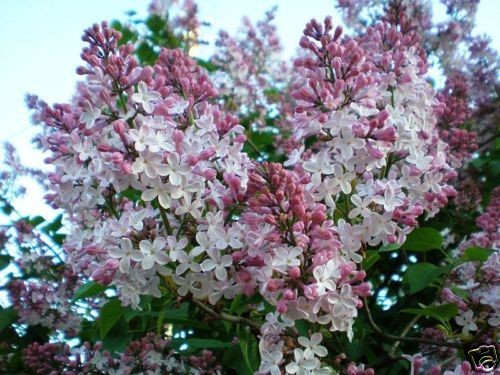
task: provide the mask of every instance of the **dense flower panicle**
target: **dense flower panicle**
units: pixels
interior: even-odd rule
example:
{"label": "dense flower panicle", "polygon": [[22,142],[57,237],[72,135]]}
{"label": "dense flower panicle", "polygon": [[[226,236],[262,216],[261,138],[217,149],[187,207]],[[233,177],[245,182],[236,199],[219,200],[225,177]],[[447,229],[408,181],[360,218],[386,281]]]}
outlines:
{"label": "dense flower panicle", "polygon": [[[449,83],[456,78],[458,71],[463,82],[470,88],[467,103],[459,100],[459,107],[466,105],[472,112],[465,120],[469,120],[468,129],[449,129],[448,123],[444,122],[443,139],[451,145],[451,162],[458,165],[467,157],[468,153],[479,145],[484,145],[491,141],[498,130],[499,113],[497,104],[499,79],[498,72],[499,57],[497,51],[492,47],[489,39],[484,36],[472,36],[479,0],[467,1],[454,0],[441,2],[446,6],[446,19],[434,25],[431,21],[432,9],[431,2],[398,0],[390,1],[384,9],[381,2],[373,1],[348,1],[342,0],[338,2],[338,7],[343,13],[348,26],[363,30],[372,25],[381,17],[398,28],[404,33],[407,31],[419,37],[432,65],[443,71]],[[465,113],[463,109],[457,108],[461,114]],[[447,100],[449,105],[453,106],[457,105]],[[443,97],[456,96],[449,93]],[[472,130],[478,134],[477,141]],[[453,128],[463,125],[457,123]],[[470,148],[466,146],[467,142],[471,144]],[[451,86],[455,86],[456,80]]]}
{"label": "dense flower panicle", "polygon": [[[248,158],[240,151],[245,138],[236,118],[221,112],[205,101],[216,93],[206,76],[194,62],[179,50],[163,50],[154,67],[139,68],[131,54],[132,46],[124,45],[116,50],[116,33],[104,25],[87,30],[85,36],[91,46],[85,49],[84,57],[91,65],[78,70],[89,78],[81,84],[73,105],[56,105],[54,109],[38,101],[40,118],[47,126],[46,134],[40,137],[41,144],[54,152],[48,161],[57,168],[50,178],[57,193],[47,197],[55,207],[64,208],[77,229],[68,236],[65,247],[75,272],[83,273],[104,284],[115,283],[123,302],[137,306],[141,294],[159,295],[159,273],[164,276],[172,273],[171,262],[185,262],[196,255],[189,253],[197,225],[205,225],[206,219],[216,211],[220,214],[244,192],[247,179]],[[227,238],[224,232],[232,226],[216,221],[217,234]],[[141,202],[130,200],[129,195],[140,196]]]}
{"label": "dense flower panicle", "polygon": [[280,164],[271,164],[263,163],[260,171],[250,174],[249,194],[258,194],[248,200],[249,210],[242,214],[242,221],[246,235],[246,245],[238,255],[241,279],[245,284],[244,291],[249,294],[254,287],[287,318],[292,320],[303,319],[330,325],[331,330],[346,331],[351,338],[353,319],[357,316],[357,307],[361,306],[360,296],[366,296],[371,292],[368,284],[362,282],[366,273],[358,270],[352,259],[361,260],[360,255],[347,248],[343,248],[333,222],[327,218],[325,205],[314,203],[314,196],[305,188],[309,180],[307,175],[285,170]]}
{"label": "dense flower panicle", "polygon": [[28,346],[24,353],[24,359],[31,370],[38,374],[62,374],[77,375],[90,373],[113,374],[135,374],[140,368],[146,374],[185,374],[214,375],[222,373],[219,365],[214,365],[215,358],[211,352],[204,350],[200,356],[191,356],[187,358],[181,356],[172,349],[171,342],[163,339],[153,333],[149,333],[142,339],[130,342],[118,358],[113,358],[108,351],[102,350],[102,344],[98,343],[93,346],[85,342],[81,347],[72,349],[67,345],[56,343],[48,343],[42,344],[34,343]]}
{"label": "dense flower panicle", "polygon": [[[68,265],[65,264],[58,251],[54,249],[52,242],[48,240],[42,229],[37,228],[40,217],[21,217],[20,213],[13,209],[14,216],[19,216],[18,220],[12,219],[11,223],[0,226],[7,229],[0,229],[0,249],[8,253],[1,255],[3,259],[13,258],[11,264],[14,273],[7,278],[3,288],[7,291],[12,308],[17,313],[17,323],[30,326],[38,325],[44,327],[52,332],[60,332],[70,338],[75,336],[80,328],[81,317],[76,308],[70,301],[76,289],[80,286],[81,282]],[[30,176],[39,176],[41,172],[33,175],[29,169],[20,169],[19,173]],[[5,195],[13,197],[12,192]]]}
{"label": "dense flower panicle", "polygon": [[470,239],[460,246],[462,250],[466,248],[466,246],[481,246],[479,247],[498,249],[500,246],[500,187],[496,187],[491,194],[490,201],[484,213],[476,219],[476,224],[482,231],[473,235]]}
{"label": "dense flower panicle", "polygon": [[[45,196],[50,205],[64,211],[64,221],[72,226],[63,243],[65,268],[48,253],[24,255],[16,262],[22,271],[53,267],[64,282],[14,280],[7,286],[20,323],[39,324],[72,336],[81,323],[70,302],[73,291],[87,279],[113,287],[122,303],[139,310],[142,296],[161,298],[173,293],[178,302],[189,301],[208,312],[225,311],[222,302],[240,295],[259,296],[258,312],[267,309],[264,323],[247,324],[259,333],[260,374],[331,374],[330,363],[351,375],[373,375],[373,369],[344,360],[344,352],[331,362],[323,338],[327,330],[344,332],[353,340],[353,325],[365,298],[372,293],[362,264],[367,251],[381,245],[402,244],[422,216],[433,217],[456,193],[451,184],[457,175],[454,169],[463,165],[478,147],[475,132],[465,125],[482,110],[496,117],[491,92],[472,94],[478,81],[495,85],[497,79],[478,57],[474,63],[479,80],[475,83],[465,72],[449,69],[447,85],[437,93],[425,79],[428,67],[426,52],[431,42],[425,30],[431,23],[428,3],[390,0],[380,23],[365,25],[357,36],[348,36],[327,17],[323,23],[312,20],[306,26],[300,44],[304,52],[295,60],[293,76],[285,65],[277,64],[280,47],[271,11],[255,27],[245,20],[243,38],[220,34],[213,63],[221,69],[212,77],[182,50],[162,49],[155,64],[140,66],[131,43],[119,44],[121,34],[102,23],[86,30],[82,39],[88,44],[80,55],[86,64],[76,70],[83,78],[71,103],[50,106],[33,95],[28,97],[29,107],[35,111],[34,120],[44,126],[36,142],[48,155],[50,192]],[[35,373],[133,373],[139,367],[146,373],[219,374],[222,370],[212,352],[204,351],[200,356],[182,357],[173,349],[171,342],[151,333],[132,343],[115,359],[98,344],[75,349],[58,344],[32,344],[24,352],[25,361]],[[455,303],[460,311],[455,320],[465,337],[481,332],[484,342],[492,342],[500,320],[499,281],[500,188],[495,189],[488,209],[476,221],[482,231],[463,241],[453,255],[460,258],[468,247],[477,246],[494,249],[485,262],[463,262],[448,274],[438,303]],[[289,122],[291,135],[283,146],[289,159],[283,164],[251,161],[242,149],[247,137],[239,119],[231,113],[246,116],[253,131],[271,118]],[[186,42],[198,43],[196,5],[190,0],[173,26],[187,31]],[[411,372],[427,371],[435,375],[442,369],[419,354],[403,357],[411,361]],[[14,225],[18,244],[42,240],[22,219]],[[282,90],[292,75],[290,101],[267,91],[271,88]],[[358,4],[374,5],[371,0],[356,2],[341,0],[339,4],[358,16]],[[149,12],[165,17],[168,1],[153,1]],[[481,199],[479,191],[456,200],[472,207]],[[296,321],[305,320],[310,328],[307,337],[297,333]],[[478,40],[471,44],[471,55],[489,49]],[[445,1],[449,12],[467,8],[459,2]],[[447,365],[467,374],[467,366],[454,359]],[[442,332],[432,329],[424,331],[424,336],[443,340]],[[455,349],[436,353],[435,357],[456,356]],[[10,233],[0,231],[0,243],[10,241]],[[486,59],[493,62],[497,55],[490,53]],[[101,302],[88,300],[90,308]],[[465,179],[461,191],[469,186]]]}
{"label": "dense flower panicle", "polygon": [[[327,219],[325,205],[315,203],[313,195],[306,188],[312,181],[307,172],[291,172],[275,164],[252,167],[242,148],[245,137],[236,117],[225,114],[207,102],[216,92],[204,74],[191,59],[178,50],[163,50],[154,67],[138,67],[130,45],[117,46],[118,34],[104,24],[87,30],[84,39],[91,44],[82,55],[88,65],[77,70],[88,78],[80,84],[73,104],[50,106],[36,99],[32,100],[33,107],[39,110],[38,119],[48,126],[38,140],[44,148],[53,152],[47,161],[56,167],[50,178],[55,193],[46,197],[54,207],[63,208],[75,229],[68,235],[64,247],[73,270],[103,284],[114,284],[122,303],[138,307],[141,295],[161,296],[160,287],[164,278],[171,278],[181,298],[189,295],[216,305],[220,298],[232,299],[238,293],[260,293],[285,319],[303,319],[330,325],[331,330],[347,331],[352,338],[352,325],[361,304],[359,297],[370,294],[370,286],[362,282],[366,274],[355,265],[363,259],[355,245],[343,247],[332,221]],[[286,362],[294,372],[303,366],[321,369],[320,360],[312,358],[307,349],[296,353]],[[239,220],[232,216],[241,212]]]}
{"label": "dense flower panicle", "polygon": [[425,66],[413,47],[417,40],[402,34],[389,24],[380,23],[370,29],[359,39],[341,38],[342,30],[338,27],[334,30],[328,17],[323,26],[314,21],[307,25],[301,45],[312,52],[311,56],[296,62],[303,72],[302,88],[297,87],[294,94],[299,103],[294,137],[301,141],[314,136],[319,141],[306,153],[303,146],[295,151],[287,163],[311,173],[311,182],[308,187],[317,202],[325,202],[331,215],[338,211],[345,219],[343,226],[351,239],[355,237],[358,250],[362,243],[374,246],[380,243],[401,243],[417,223],[416,218],[425,212],[432,217],[456,192],[446,183],[457,175],[446,162],[447,145],[441,141],[435,128],[436,120],[432,108],[435,103],[434,92],[422,76]]}
{"label": "dense flower panicle", "polygon": [[[459,247],[452,252],[453,257],[458,259],[463,258],[468,248],[475,247],[491,249],[491,253],[484,262],[474,261],[463,262],[453,269],[445,280],[441,295],[441,303],[452,303],[457,305],[459,311],[454,320],[463,336],[467,337],[479,335],[478,339],[484,344],[495,343],[498,329],[500,325],[500,259],[499,255],[500,245],[499,239],[500,231],[500,187],[493,190],[490,202],[484,213],[477,218],[476,223],[481,230],[460,243]],[[455,349],[441,349],[428,358],[428,363],[438,363],[445,358],[447,359],[447,367],[460,366],[461,361]],[[445,334],[441,331],[428,329],[423,332],[424,337],[444,338]],[[423,346],[422,351],[428,350],[429,346]]]}
{"label": "dense flower panicle", "polygon": [[34,281],[14,280],[7,284],[7,288],[12,303],[18,315],[19,322],[30,325],[41,325],[55,331],[56,330],[63,332],[69,337],[73,337],[79,330],[81,318],[69,302],[75,289],[67,286],[68,282],[67,277],[55,282],[42,281],[38,280]]}
{"label": "dense flower panicle", "polygon": [[282,113],[284,104],[282,96],[277,94],[285,89],[290,71],[289,66],[279,57],[282,47],[273,22],[275,15],[276,7],[267,12],[265,18],[261,20],[254,26],[247,17],[243,19],[243,25],[237,36],[231,36],[225,31],[220,31],[216,44],[216,50],[211,60],[214,65],[219,68],[211,75],[226,109],[233,111],[240,111],[241,115],[250,116],[253,120],[254,126],[261,128],[265,126],[265,118],[268,113],[275,117],[278,113]]}
{"label": "dense flower panicle", "polygon": [[462,74],[457,73],[450,76],[444,88],[438,93],[437,98],[439,102],[435,109],[438,117],[438,125],[440,132],[440,136],[450,147],[448,154],[449,164],[456,168],[460,167],[466,160],[470,158],[471,153],[477,149],[476,136],[476,132],[466,130],[463,126],[466,122],[471,120],[472,113],[469,106],[468,95],[468,90],[465,78]]}
{"label": "dense flower panicle", "polygon": [[467,1],[441,1],[446,7],[446,19],[434,25],[432,19],[433,3],[425,1],[391,0],[387,2],[368,0],[359,1],[339,0],[337,6],[341,13],[347,26],[364,31],[381,19],[395,25],[403,33],[415,33],[421,40],[421,44],[428,54],[435,54],[446,73],[452,71],[461,66],[458,45],[470,43],[470,35],[475,23],[475,17],[479,0]]}

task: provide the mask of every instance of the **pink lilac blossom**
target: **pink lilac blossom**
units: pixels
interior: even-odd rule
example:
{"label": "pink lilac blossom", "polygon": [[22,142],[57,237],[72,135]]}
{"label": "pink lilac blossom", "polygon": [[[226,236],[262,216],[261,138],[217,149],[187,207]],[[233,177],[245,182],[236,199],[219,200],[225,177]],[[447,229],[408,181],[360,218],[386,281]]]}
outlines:
{"label": "pink lilac blossom", "polygon": [[341,11],[346,25],[355,29],[365,31],[368,27],[372,26],[381,18],[395,25],[404,33],[411,30],[418,34],[422,45],[429,55],[435,55],[446,72],[455,70],[462,65],[460,61],[460,46],[467,46],[470,41],[470,36],[475,24],[475,17],[479,0],[467,1],[441,1],[446,7],[446,18],[442,22],[434,24],[432,20],[433,5],[430,1],[422,0],[418,1],[400,0],[391,0],[387,2],[368,0],[359,1],[339,0],[336,7]]}
{"label": "pink lilac blossom", "polygon": [[204,350],[200,356],[183,357],[174,351],[169,340],[163,339],[153,333],[149,333],[142,339],[130,342],[118,358],[113,358],[108,351],[102,350],[102,346],[99,342],[93,346],[85,342],[81,347],[72,349],[67,345],[56,343],[48,343],[42,344],[34,343],[28,346],[24,353],[24,360],[33,371],[38,374],[63,374],[75,375],[92,373],[111,374],[122,374],[126,375],[137,373],[138,369],[148,374],[185,374],[216,375],[221,373],[221,367],[215,363],[216,359],[210,351]]}
{"label": "pink lilac blossom", "polygon": [[[163,296],[160,287],[172,288],[179,296],[206,301],[213,305],[242,293],[249,296],[258,293],[275,309],[260,332],[261,372],[328,373],[320,361],[326,354],[320,333],[313,333],[310,339],[299,337],[293,354],[286,350],[284,337],[295,320],[304,319],[353,336],[352,326],[365,297],[372,292],[360,264],[367,246],[402,242],[415,226],[420,215],[434,216],[455,192],[448,182],[456,176],[446,157],[449,146],[440,139],[436,126],[435,93],[423,77],[428,65],[411,24],[400,19],[400,26],[385,21],[369,28],[360,37],[343,37],[341,28],[334,29],[329,17],[322,25],[315,21],[309,22],[300,43],[307,53],[296,61],[297,77],[291,96],[298,102],[293,120],[294,134],[289,146],[295,150],[286,164],[292,171],[273,163],[253,164],[242,150],[246,137],[238,119],[213,105],[217,92],[207,76],[183,51],[162,49],[155,65],[141,67],[133,55],[132,44],[117,45],[121,35],[103,23],[86,30],[83,39],[88,45],[81,54],[86,64],[76,71],[85,77],[71,103],[50,106],[32,96],[29,101],[44,129],[37,142],[50,154],[46,161],[54,167],[47,202],[64,210],[66,219],[74,227],[63,245],[73,273],[115,287],[123,304],[138,308],[141,295]],[[191,363],[212,365],[209,352]],[[373,372],[351,365],[351,373],[369,374]],[[306,151],[306,138],[317,138]],[[249,38],[261,44],[249,29]]]}
{"label": "pink lilac blossom", "polygon": [[21,216],[14,208],[11,217],[11,222],[5,226],[6,230],[0,232],[0,243],[2,249],[13,258],[11,264],[15,270],[11,278],[9,277],[4,287],[8,294],[10,303],[17,314],[17,323],[24,325],[40,325],[48,328],[50,332],[63,332],[68,338],[76,335],[80,327],[81,316],[70,302],[75,291],[81,284],[80,280],[64,262],[59,251],[54,248],[43,232],[36,228],[25,218],[14,220],[13,215]]}
{"label": "pink lilac blossom", "polygon": [[282,59],[280,54],[282,49],[281,43],[276,31],[276,27],[273,23],[276,7],[267,12],[265,18],[261,20],[254,26],[247,17],[243,19],[243,25],[237,36],[232,36],[224,31],[220,31],[216,44],[216,50],[211,60],[219,69],[212,76],[225,107],[229,110],[239,110],[243,116],[250,116],[258,129],[265,126],[265,118],[268,113],[273,117],[282,112],[281,103],[282,96],[272,93],[282,91],[286,86],[290,69]]}
{"label": "pink lilac blossom", "polygon": [[[490,249],[491,253],[485,261],[464,261],[452,270],[445,281],[441,296],[443,302],[456,304],[459,311],[454,320],[457,326],[458,333],[465,338],[474,338],[483,344],[494,343],[500,321],[500,265],[499,248],[500,220],[500,187],[493,190],[490,202],[484,213],[477,218],[476,223],[481,230],[463,241],[452,253],[454,258],[459,259],[463,257],[467,249],[474,247]],[[449,367],[457,366],[454,373],[462,374],[461,361],[454,349],[441,349],[428,358],[429,363],[437,363],[446,358]],[[437,338],[444,338],[443,332],[436,330],[432,331],[426,330],[422,335]],[[428,351],[429,347],[424,346],[422,351]],[[451,370],[445,373],[452,373]]]}
{"label": "pink lilac blossom", "polygon": [[471,120],[472,113],[469,107],[468,96],[468,89],[463,75],[458,73],[449,76],[445,86],[437,96],[439,103],[435,108],[438,119],[438,124],[441,139],[445,141],[450,147],[448,151],[448,156],[449,164],[456,168],[460,167],[471,157],[471,153],[477,150],[478,146],[476,142],[476,133],[465,129],[463,125],[467,122]]}
{"label": "pink lilac blossom", "polygon": [[22,324],[35,325],[39,324],[48,328],[54,331],[64,332],[67,337],[73,337],[77,332],[80,326],[81,318],[74,307],[69,303],[75,288],[70,285],[75,283],[74,275],[67,271],[57,282],[53,282],[37,280],[23,281],[25,280],[13,280],[8,283],[6,287],[9,293],[10,300],[14,308],[18,315],[18,322]]}
{"label": "pink lilac blossom", "polygon": [[281,165],[264,163],[251,174],[248,192],[254,196],[248,200],[249,209],[241,215],[241,222],[246,234],[246,244],[241,251],[233,255],[233,260],[240,267],[237,276],[246,294],[253,294],[255,289],[285,317],[292,320],[305,319],[325,325],[330,325],[330,329],[344,331],[352,338],[352,324],[362,303],[359,297],[369,295],[370,289],[368,284],[362,282],[365,276],[364,271],[358,270],[355,263],[349,259],[346,249],[343,249],[333,222],[327,218],[325,205],[315,203],[312,195],[305,189],[310,180],[306,175],[284,169]]}
{"label": "pink lilac blossom", "polygon": [[414,47],[419,38],[412,34],[404,35],[389,23],[378,23],[359,38],[342,37],[341,27],[334,29],[328,17],[323,25],[313,21],[307,25],[300,45],[310,51],[310,55],[295,62],[302,76],[292,94],[298,102],[295,124],[294,138],[301,142],[310,137],[316,137],[317,143],[307,153],[301,147],[294,158],[287,163],[312,174],[308,189],[318,202],[324,202],[330,215],[338,212],[344,217],[349,236],[357,239],[352,250],[357,252],[363,243],[375,246],[380,243],[403,243],[406,235],[417,225],[416,219],[424,212],[429,216],[435,215],[455,193],[449,182],[457,175],[446,160],[448,145],[439,138],[433,107],[436,103],[435,93],[422,76],[426,68],[426,62],[420,58],[420,50]]}
{"label": "pink lilac blossom", "polygon": [[[253,165],[242,150],[245,137],[236,117],[224,113],[208,102],[217,94],[208,78],[192,60],[179,50],[162,50],[154,67],[139,67],[130,44],[117,47],[120,35],[104,23],[86,30],[83,39],[90,44],[81,54],[87,65],[77,69],[85,78],[71,104],[57,104],[53,108],[32,97],[31,106],[39,111],[36,117],[46,126],[38,140],[43,149],[52,152],[47,160],[55,169],[50,176],[52,191],[46,198],[55,207],[64,209],[66,218],[75,228],[67,237],[64,248],[73,272],[106,285],[114,285],[122,302],[138,308],[141,294],[161,297],[160,285],[174,286],[181,297],[191,296],[215,304],[222,298],[231,299],[240,292],[250,295],[259,292],[286,319],[306,319],[346,332],[352,338],[352,324],[362,303],[359,297],[370,295],[370,286],[363,282],[365,274],[352,259],[362,260],[355,247],[343,248],[332,221],[327,218],[325,205],[316,202],[307,187],[312,181],[307,171],[288,171],[278,164]],[[323,350],[303,342],[307,350],[298,349],[288,363],[297,371],[301,368],[321,370],[321,362],[310,353],[323,354]],[[388,194],[381,198],[386,205],[402,205],[399,199]],[[341,186],[349,176],[338,176]],[[241,212],[239,219],[232,214]]]}
{"label": "pink lilac blossom", "polygon": [[[432,65],[440,69],[448,80],[452,79],[458,72],[469,89],[468,106],[472,111],[467,130],[451,130],[451,134],[444,136],[445,141],[450,140],[453,151],[452,160],[459,164],[469,151],[466,143],[470,141],[473,149],[476,143],[481,147],[486,145],[493,139],[498,131],[498,106],[496,102],[498,87],[498,53],[491,47],[489,39],[485,36],[472,36],[479,0],[467,1],[443,0],[442,2],[446,7],[446,20],[434,24],[431,19],[432,3],[427,1],[390,0],[384,9],[381,2],[369,1],[347,1],[343,0],[338,2],[338,7],[343,13],[347,25],[357,30],[365,30],[369,25],[374,25],[380,16],[397,27],[404,33],[411,32],[418,35]],[[445,132],[450,130],[445,123]],[[478,137],[473,137],[475,131]]]}
{"label": "pink lilac blossom", "polygon": [[457,184],[457,195],[453,201],[453,203],[456,207],[456,210],[461,212],[468,213],[476,211],[480,207],[482,199],[481,193],[480,188],[479,190],[480,185],[470,177],[469,177]]}
{"label": "pink lilac blossom", "polygon": [[[65,247],[74,270],[102,283],[116,285],[123,302],[137,307],[140,294],[152,294],[159,297],[159,275],[168,276],[175,268],[174,264],[183,248],[174,244],[194,240],[193,228],[206,222],[207,218],[231,205],[245,189],[250,162],[241,149],[245,138],[236,118],[223,113],[207,102],[216,92],[199,67],[179,50],[162,50],[155,66],[140,68],[131,53],[133,47],[127,44],[117,48],[118,33],[103,24],[86,31],[84,38],[91,45],[81,54],[88,65],[77,70],[89,78],[81,84],[73,105],[56,105],[53,109],[38,100],[35,105],[40,111],[39,117],[47,126],[39,142],[54,153],[47,161],[57,168],[50,178],[55,192],[46,196],[53,206],[65,209],[69,220],[78,228],[68,235]],[[230,239],[228,243],[234,244],[240,233],[232,223],[216,222],[216,240]],[[100,108],[100,115],[95,118],[90,129],[81,120],[81,114],[90,104],[91,108]],[[124,192],[138,192],[143,202],[134,202],[125,197]],[[215,258],[224,247],[219,242],[217,250],[206,252]],[[183,277],[177,273],[176,281]]]}

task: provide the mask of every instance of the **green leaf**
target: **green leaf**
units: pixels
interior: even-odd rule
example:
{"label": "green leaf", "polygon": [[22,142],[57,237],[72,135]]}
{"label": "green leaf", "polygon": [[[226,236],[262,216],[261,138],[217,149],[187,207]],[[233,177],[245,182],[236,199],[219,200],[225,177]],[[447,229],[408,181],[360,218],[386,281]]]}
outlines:
{"label": "green leaf", "polygon": [[199,65],[204,68],[209,72],[213,72],[218,70],[219,68],[215,65],[209,61],[197,58],[195,58],[195,59],[198,64]]}
{"label": "green leaf", "polygon": [[377,251],[373,250],[368,250],[366,254],[366,256],[362,263],[362,269],[367,270],[375,264],[380,258],[380,256]]}
{"label": "green leaf", "polygon": [[402,247],[401,246],[400,244],[392,243],[393,244],[388,244],[384,245],[379,248],[378,252],[389,252],[397,250]]}
{"label": "green leaf", "polygon": [[34,228],[35,227],[44,222],[46,220],[41,216],[32,216],[34,217],[30,217],[27,221],[30,226]]}
{"label": "green leaf", "polygon": [[489,256],[495,251],[491,249],[487,249],[479,247],[472,247],[465,250],[463,256],[462,254],[461,260],[462,260],[466,262],[473,261],[478,261],[483,262],[487,261],[489,257]]}
{"label": "green leaf", "polygon": [[121,31],[122,26],[120,21],[118,20],[112,20],[110,24],[110,27],[118,31]]}
{"label": "green leaf", "polygon": [[440,233],[436,229],[432,228],[421,227],[416,229],[408,235],[406,241],[401,247],[402,249],[414,251],[426,251],[440,248],[442,245],[443,239]]}
{"label": "green leaf", "polygon": [[12,257],[8,255],[0,255],[0,270],[2,270],[9,266],[10,263],[12,259]]}
{"label": "green leaf", "polygon": [[145,23],[152,32],[157,33],[165,28],[165,21],[158,15],[154,14],[149,17],[148,18]]}
{"label": "green leaf", "polygon": [[496,176],[500,174],[500,160],[492,160],[490,163],[490,168],[492,172],[493,175]]}
{"label": "green leaf", "polygon": [[141,62],[147,64],[145,63],[152,64],[156,59],[156,54],[151,46],[146,42],[141,42],[138,46],[135,51],[138,57]]}
{"label": "green leaf", "polygon": [[80,287],[75,293],[71,301],[72,302],[74,302],[80,299],[94,296],[105,291],[108,287],[104,285],[97,283],[93,281],[90,281]]}
{"label": "green leaf", "polygon": [[46,225],[41,228],[42,231],[50,235],[57,232],[58,230],[62,228],[62,214],[60,214],[57,216],[50,222]]}
{"label": "green leaf", "polygon": [[140,315],[141,315],[142,312],[139,310],[135,310],[131,308],[122,308],[122,313],[125,320],[125,321],[129,322],[136,317]]}
{"label": "green leaf", "polygon": [[240,346],[244,361],[250,373],[254,373],[257,369],[258,365],[258,346],[256,341],[246,330],[242,329],[238,333],[238,338]]}
{"label": "green leaf", "polygon": [[218,340],[212,339],[190,338],[192,339],[187,339],[183,340],[189,347],[197,349],[211,348],[216,349],[228,348],[233,346],[233,344],[229,342],[223,342]]}
{"label": "green leaf", "polygon": [[112,299],[103,306],[100,312],[99,325],[101,339],[104,339],[109,332],[120,318],[123,312],[122,308],[121,303],[118,299]]}
{"label": "green leaf", "polygon": [[246,365],[245,361],[241,361],[242,355],[241,348],[237,345],[235,345],[230,348],[224,351],[224,354],[222,359],[222,363],[225,368],[232,369],[236,370],[236,374],[241,375],[254,375],[253,371],[250,371]]}
{"label": "green leaf", "polygon": [[108,350],[112,353],[122,353],[133,338],[133,333],[128,332],[129,328],[127,323],[122,316],[103,340],[102,339],[104,349]]}
{"label": "green leaf", "polygon": [[240,294],[241,298],[236,297],[234,301],[238,301],[234,304],[235,305],[231,304],[231,309],[229,314],[233,314],[240,315],[244,313],[244,312],[252,309],[252,305],[258,305],[262,300],[262,296],[259,294],[254,294],[254,295],[250,297],[246,297],[242,294]]}
{"label": "green leaf", "polygon": [[295,321],[295,326],[300,336],[304,336],[307,337],[308,335],[308,331],[310,327],[310,325],[308,321],[304,319],[300,319]]}
{"label": "green leaf", "polygon": [[7,215],[10,215],[12,212],[14,208],[10,203],[0,197],[0,201],[1,205],[0,209]]}
{"label": "green leaf", "polygon": [[464,289],[458,287],[454,285],[452,285],[451,288],[452,292],[458,296],[459,297],[465,300],[468,299],[469,295],[468,291]]}
{"label": "green leaf", "polygon": [[410,293],[411,295],[425,288],[436,280],[444,271],[443,269],[429,263],[417,263],[409,266],[406,272],[406,278],[409,285]]}
{"label": "green leaf", "polygon": [[229,314],[233,314],[235,310],[240,304],[243,298],[243,294],[238,294],[233,300],[230,306]]}
{"label": "green leaf", "polygon": [[17,314],[13,307],[9,307],[5,309],[1,307],[0,308],[0,332],[1,332],[6,328],[10,326],[17,318]]}
{"label": "green leaf", "polygon": [[458,313],[458,307],[452,303],[440,305],[435,306],[431,306],[419,309],[417,308],[407,308],[400,311],[412,314],[425,316],[433,318],[441,322],[446,324],[451,318],[455,317]]}

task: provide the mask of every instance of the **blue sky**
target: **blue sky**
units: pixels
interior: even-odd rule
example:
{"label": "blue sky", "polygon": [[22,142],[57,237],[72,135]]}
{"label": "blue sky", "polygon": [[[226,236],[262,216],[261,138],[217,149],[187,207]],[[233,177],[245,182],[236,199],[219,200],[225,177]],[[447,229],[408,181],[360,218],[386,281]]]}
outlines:
{"label": "blue sky", "polygon": [[[29,114],[24,105],[24,95],[28,92],[36,94],[50,103],[67,101],[72,95],[77,77],[75,69],[80,63],[79,53],[84,43],[80,39],[82,30],[94,23],[102,20],[125,19],[125,11],[132,9],[138,11],[140,15],[145,15],[148,1],[144,0],[2,0],[0,4],[0,44],[2,51],[0,61],[0,108],[2,115],[0,126],[0,141],[11,141],[19,150],[24,161],[34,166],[40,166],[42,158],[40,153],[34,151],[30,141],[34,133],[29,121]],[[201,19],[212,23],[212,29],[204,28],[206,40],[212,40],[218,29],[223,28],[231,32],[236,30],[243,16],[248,15],[253,21],[261,18],[264,12],[276,3],[279,7],[276,21],[279,33],[284,43],[286,55],[291,55],[295,49],[305,23],[313,17],[321,19],[330,14],[338,21],[332,0],[260,0],[246,1],[224,0],[199,0]],[[500,30],[497,25],[497,16],[500,10],[500,3],[496,0],[483,0],[479,6],[477,32],[492,35],[495,48],[500,51]],[[40,205],[34,205],[34,201],[39,200],[42,194],[33,184],[29,184],[30,198],[19,202],[20,212],[34,214],[33,207],[37,208],[38,213],[50,213]]]}

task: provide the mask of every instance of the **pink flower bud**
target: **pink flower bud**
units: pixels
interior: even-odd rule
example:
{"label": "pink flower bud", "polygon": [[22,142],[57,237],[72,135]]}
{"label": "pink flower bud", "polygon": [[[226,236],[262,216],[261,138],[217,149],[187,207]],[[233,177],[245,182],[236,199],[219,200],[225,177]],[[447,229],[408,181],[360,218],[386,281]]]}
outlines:
{"label": "pink flower bud", "polygon": [[217,172],[213,169],[207,169],[202,172],[203,177],[207,179],[208,180],[214,180],[216,178]]}
{"label": "pink flower bud", "polygon": [[300,278],[301,276],[301,272],[299,267],[291,267],[288,272],[290,277],[290,278],[295,280]]}
{"label": "pink flower bud", "polygon": [[267,286],[267,290],[271,292],[274,292],[280,289],[282,284],[282,281],[277,279],[272,279],[268,281]]}
{"label": "pink flower bud", "polygon": [[284,300],[278,301],[276,309],[277,311],[278,312],[282,314],[286,313],[288,310],[288,302]]}
{"label": "pink flower bud", "polygon": [[112,147],[107,144],[99,144],[101,145],[97,145],[99,146],[97,147],[100,152],[110,152],[112,149]]}
{"label": "pink flower bud", "polygon": [[124,161],[124,157],[122,153],[118,152],[113,152],[111,156],[111,159],[113,163],[118,164],[122,163]]}
{"label": "pink flower bud", "polygon": [[122,120],[117,120],[113,122],[113,129],[117,134],[122,135],[125,133],[126,126],[124,121]]}
{"label": "pink flower bud", "polygon": [[283,295],[283,298],[289,300],[294,300],[295,298],[295,294],[291,289],[286,289]]}

